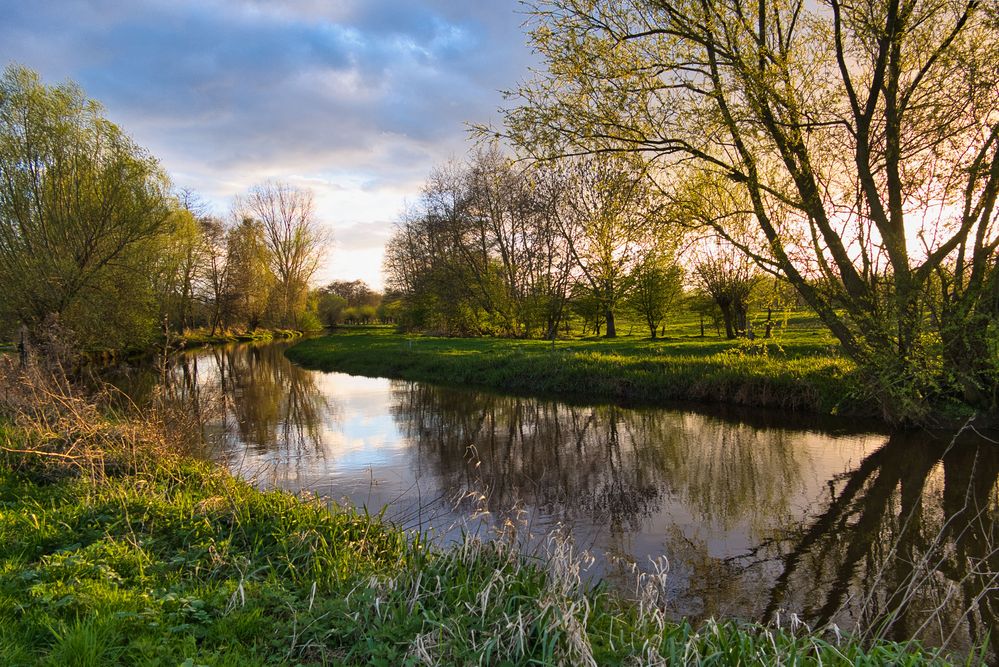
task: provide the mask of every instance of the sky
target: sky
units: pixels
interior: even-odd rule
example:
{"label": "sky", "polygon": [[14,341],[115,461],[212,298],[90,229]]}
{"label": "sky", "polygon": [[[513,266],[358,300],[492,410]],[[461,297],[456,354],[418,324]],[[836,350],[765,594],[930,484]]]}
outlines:
{"label": "sky", "polygon": [[316,281],[360,278],[380,288],[382,248],[404,206],[418,198],[420,187],[434,165],[464,154],[470,146],[466,122],[496,122],[502,101],[501,92],[526,79],[535,60],[525,40],[523,7],[513,0],[0,0],[0,65],[16,63],[36,70],[49,85],[72,79],[105,107],[106,115],[159,159],[176,186],[194,189],[220,214],[226,213],[233,196],[269,179],[314,190],[319,220],[331,227],[336,240]]}

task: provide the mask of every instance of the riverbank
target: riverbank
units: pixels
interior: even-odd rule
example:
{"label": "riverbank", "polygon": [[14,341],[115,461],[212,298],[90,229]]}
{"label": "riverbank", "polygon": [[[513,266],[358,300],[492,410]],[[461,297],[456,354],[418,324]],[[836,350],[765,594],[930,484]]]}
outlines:
{"label": "riverbank", "polygon": [[83,352],[80,356],[81,362],[105,365],[144,358],[185,349],[192,349],[214,345],[242,342],[265,342],[275,340],[289,340],[305,336],[306,332],[290,329],[276,329],[259,328],[252,330],[243,330],[233,329],[219,330],[213,333],[208,329],[194,329],[162,337],[149,347],[129,350],[99,350]]}
{"label": "riverbank", "polygon": [[859,642],[808,632],[727,621],[694,626],[666,621],[666,576],[637,579],[638,602],[585,585],[570,544],[557,536],[530,557],[523,557],[508,537],[485,543],[472,538],[445,548],[384,524],[379,518],[284,492],[264,492],[185,452],[197,452],[199,431],[181,418],[190,411],[158,402],[142,414],[107,414],[88,396],[32,367],[30,377],[8,363],[0,368],[0,635],[0,665],[113,665],[418,664],[757,664],[945,664],[943,659],[913,643]]}
{"label": "riverbank", "polygon": [[298,343],[285,352],[290,359],[306,368],[491,389],[505,392],[585,400],[645,404],[684,400],[772,408],[804,413],[875,416],[873,404],[862,402],[853,362],[839,355],[826,337],[804,334],[775,341],[736,341],[690,336],[656,340],[638,338],[557,340],[554,345],[550,341],[485,338],[448,338],[400,335],[384,327],[344,331]]}
{"label": "riverbank", "polygon": [[[670,664],[788,664],[859,665],[901,661],[911,665],[947,663],[913,645],[880,642],[864,647],[811,634],[733,622],[709,623],[700,628],[666,622],[655,604],[662,589],[649,579],[644,607],[583,586],[567,545],[554,540],[537,560],[524,560],[508,544],[473,541],[443,550],[411,538],[373,517],[280,492],[261,492],[207,463],[166,455],[101,478],[7,453],[0,467],[0,663],[77,665],[446,664],[621,664],[662,658]],[[7,444],[22,442],[25,434],[7,425],[2,436]]]}
{"label": "riverbank", "polygon": [[169,347],[188,348],[236,342],[260,342],[273,340],[298,338],[306,334],[302,331],[291,329],[271,329],[260,328],[252,330],[219,330],[213,333],[207,329],[199,329],[189,330],[169,338]]}

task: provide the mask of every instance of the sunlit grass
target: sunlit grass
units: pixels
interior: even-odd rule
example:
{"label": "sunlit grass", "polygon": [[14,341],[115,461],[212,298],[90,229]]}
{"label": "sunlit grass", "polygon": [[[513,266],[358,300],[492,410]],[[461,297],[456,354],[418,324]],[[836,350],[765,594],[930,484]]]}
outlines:
{"label": "sunlit grass", "polygon": [[359,374],[435,382],[565,398],[650,403],[674,400],[697,400],[828,414],[869,412],[860,399],[854,364],[839,354],[838,345],[813,317],[797,315],[771,339],[729,341],[711,336],[700,338],[697,323],[691,319],[677,325],[666,340],[627,335],[616,339],[576,338],[552,341],[485,338],[448,338],[397,334],[388,328],[363,328],[339,331],[330,336],[304,341],[287,350],[289,358],[308,367]]}

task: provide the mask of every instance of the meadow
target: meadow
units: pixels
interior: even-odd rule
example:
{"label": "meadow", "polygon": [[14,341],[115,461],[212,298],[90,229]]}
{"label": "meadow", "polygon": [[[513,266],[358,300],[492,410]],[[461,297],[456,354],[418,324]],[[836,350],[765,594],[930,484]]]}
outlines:
{"label": "meadow", "polygon": [[665,338],[652,339],[637,324],[620,327],[626,333],[612,340],[595,336],[563,338],[554,341],[494,338],[456,338],[398,334],[390,327],[342,327],[328,336],[304,340],[285,352],[296,363],[316,369],[492,389],[506,392],[582,400],[645,404],[687,400],[773,408],[804,413],[877,416],[862,396],[855,364],[840,354],[838,343],[812,314],[801,312],[788,315],[771,338],[725,340],[709,328],[701,338],[698,319],[689,314],[670,324]]}

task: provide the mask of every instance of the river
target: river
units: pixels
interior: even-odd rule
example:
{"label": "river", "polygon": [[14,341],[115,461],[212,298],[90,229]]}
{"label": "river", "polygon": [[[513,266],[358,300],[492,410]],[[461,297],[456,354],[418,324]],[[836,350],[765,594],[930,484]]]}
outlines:
{"label": "river", "polygon": [[[577,405],[411,382],[310,371],[291,364],[283,355],[287,342],[206,348],[174,355],[166,372],[170,392],[203,418],[207,453],[259,487],[313,492],[331,501],[383,513],[387,520],[445,543],[468,533],[513,540],[530,554],[556,531],[593,556],[585,576],[629,594],[638,572],[664,572],[670,613],[696,621],[712,617],[787,622],[794,617],[813,627],[834,625],[966,650],[989,633],[999,639],[999,601],[999,445],[970,433],[957,440],[924,432],[891,433],[847,420],[791,420],[770,412],[745,413],[694,407],[628,408],[611,405]],[[159,382],[154,374],[135,372],[129,390],[139,398]]]}

